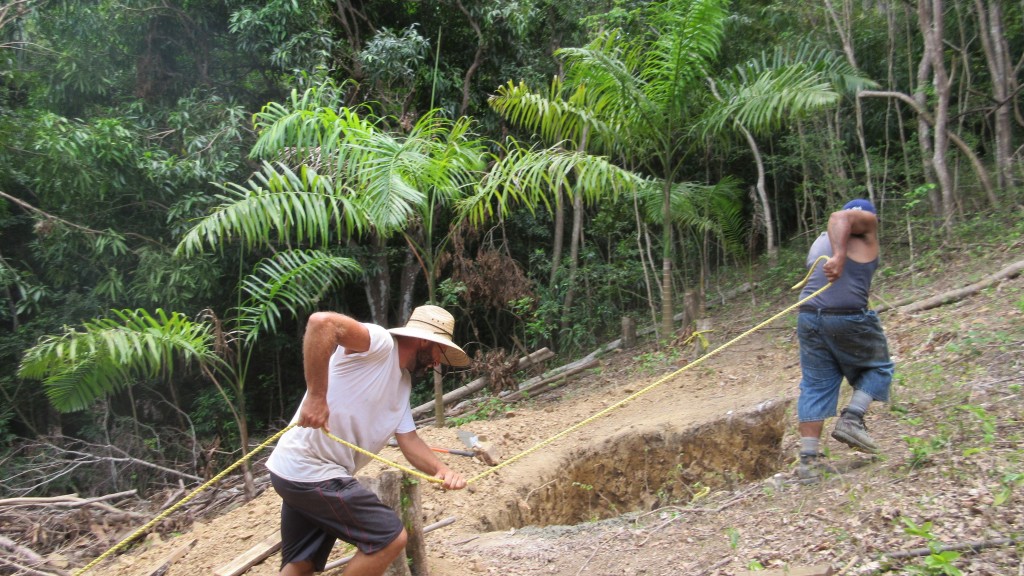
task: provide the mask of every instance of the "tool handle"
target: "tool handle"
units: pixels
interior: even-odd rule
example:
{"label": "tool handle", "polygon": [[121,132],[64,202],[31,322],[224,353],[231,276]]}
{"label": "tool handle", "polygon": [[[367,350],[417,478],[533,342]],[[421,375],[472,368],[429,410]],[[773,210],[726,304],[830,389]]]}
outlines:
{"label": "tool handle", "polygon": [[432,450],[439,452],[446,453],[463,456],[471,457],[475,456],[475,453],[470,451],[454,449],[450,449],[438,447],[431,447]]}

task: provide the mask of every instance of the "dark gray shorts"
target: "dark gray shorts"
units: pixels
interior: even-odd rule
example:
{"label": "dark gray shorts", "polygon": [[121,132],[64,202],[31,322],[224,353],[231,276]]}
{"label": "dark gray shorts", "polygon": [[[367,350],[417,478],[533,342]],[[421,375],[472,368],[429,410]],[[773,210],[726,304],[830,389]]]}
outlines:
{"label": "dark gray shorts", "polygon": [[353,545],[366,554],[371,554],[385,547],[398,537],[404,527],[397,514],[381,502],[377,496],[353,478],[345,477],[319,482],[293,482],[271,474],[271,483],[283,501],[281,511],[282,565],[308,560],[312,562],[316,571],[323,571],[336,540],[340,539]]}

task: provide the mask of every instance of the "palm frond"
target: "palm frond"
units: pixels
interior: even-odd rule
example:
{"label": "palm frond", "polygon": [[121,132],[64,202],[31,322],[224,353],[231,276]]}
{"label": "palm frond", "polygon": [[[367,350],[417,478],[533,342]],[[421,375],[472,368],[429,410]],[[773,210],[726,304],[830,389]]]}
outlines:
{"label": "palm frond", "polygon": [[852,94],[864,89],[878,88],[878,83],[865,76],[848,62],[845,57],[833,50],[818,47],[808,44],[803,44],[794,49],[777,48],[771,53],[764,53],[760,59],[751,60],[741,67],[746,69],[751,77],[763,71],[801,64],[822,74],[838,93]]}
{"label": "palm frond", "polygon": [[136,378],[154,378],[171,371],[176,359],[216,366],[220,361],[211,347],[213,337],[208,325],[191,321],[180,313],[168,314],[158,308],[155,316],[144,310],[121,310],[113,312],[116,318],[99,319],[84,323],[81,330],[66,327],[63,334],[45,337],[35,346],[26,351],[19,369],[19,377],[43,380],[48,395],[56,408],[63,411],[81,410],[97,399],[114,393],[132,384]]}
{"label": "palm frond", "polygon": [[617,166],[604,157],[556,148],[525,148],[511,140],[505,155],[494,162],[474,193],[459,202],[457,208],[459,213],[469,218],[470,224],[477,225],[497,216],[505,216],[514,205],[521,204],[531,209],[536,206],[542,206],[550,212],[552,208],[548,199],[553,196],[547,192],[561,188],[566,190],[577,189],[583,191],[585,201],[592,202],[601,198],[612,197],[638,186],[641,179],[635,174]]}
{"label": "palm frond", "polygon": [[264,164],[263,171],[250,180],[247,188],[232,184],[221,186],[226,194],[219,196],[224,202],[188,231],[177,247],[176,253],[189,255],[201,252],[207,247],[214,248],[235,238],[239,239],[248,247],[268,245],[274,241],[286,244],[303,243],[325,246],[331,244],[331,237],[342,237],[361,232],[365,220],[360,207],[341,194],[336,193],[331,182],[309,168],[303,168],[297,173],[282,165]]}
{"label": "palm frond", "polygon": [[721,132],[733,122],[738,123],[754,133],[764,134],[778,129],[791,119],[812,111],[824,109],[838,103],[839,96],[821,73],[803,64],[796,64],[760,71],[756,77],[751,78],[740,72],[717,85],[721,99],[716,106],[710,107],[696,125],[702,136]]}
{"label": "palm frond", "polygon": [[517,85],[510,81],[487,100],[491,108],[513,125],[521,126],[537,133],[549,144],[558,144],[567,140],[566,149],[578,149],[581,142],[584,127],[588,128],[589,140],[587,148],[591,150],[609,149],[609,144],[616,141],[614,114],[610,114],[610,99],[588,89],[588,85],[578,85],[573,89],[567,88],[559,78],[554,77],[547,95],[532,92],[522,81]]}
{"label": "palm frond", "polygon": [[327,292],[342,285],[346,279],[357,275],[362,271],[355,260],[314,250],[292,250],[278,253],[258,263],[253,272],[242,281],[242,288],[248,298],[237,311],[237,324],[250,342],[262,330],[274,332],[284,309],[295,315],[311,311]]}
{"label": "palm frond", "polygon": [[[698,234],[710,234],[721,241],[731,253],[738,254],[743,248],[743,241],[746,225],[743,216],[743,194],[737,182],[730,178],[726,178],[713,185],[707,185],[694,182],[685,182],[672,185],[670,195],[670,216],[672,222]],[[639,188],[637,192],[645,219],[652,223],[662,223],[662,210],[663,194],[661,182],[649,181]]]}
{"label": "palm frond", "polygon": [[695,83],[706,75],[712,62],[716,59],[720,48],[726,19],[728,15],[728,2],[724,0],[673,0],[650,8],[655,12],[655,25],[659,34],[643,53],[644,64],[641,68],[648,98],[654,101],[680,104],[686,101],[687,93]]}

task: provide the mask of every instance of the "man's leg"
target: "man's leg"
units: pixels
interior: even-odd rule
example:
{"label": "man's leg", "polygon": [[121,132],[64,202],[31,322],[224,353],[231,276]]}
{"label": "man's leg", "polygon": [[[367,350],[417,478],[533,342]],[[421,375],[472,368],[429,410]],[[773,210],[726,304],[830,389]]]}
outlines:
{"label": "man's leg", "polygon": [[820,439],[825,419],[834,416],[839,397],[839,390],[843,376],[822,333],[820,316],[809,313],[800,313],[798,321],[798,338],[800,346],[800,357],[801,371],[800,394],[797,401],[798,427],[800,438],[799,461],[797,474],[802,482],[817,482],[827,472],[834,472],[820,449]]}
{"label": "man's leg", "polygon": [[347,565],[343,572],[344,576],[381,576],[391,564],[403,551],[408,537],[405,529],[387,546],[372,554],[367,554],[361,551],[357,551],[354,557]]}
{"label": "man's leg", "polygon": [[834,330],[842,335],[842,346],[836,348],[837,359],[844,368],[845,376],[855,390],[850,402],[837,421],[832,437],[855,449],[870,453],[879,453],[879,447],[869,434],[863,418],[872,401],[888,402],[894,367],[888,349],[888,343],[876,314],[869,310],[860,321],[850,324],[848,328],[837,318]]}
{"label": "man's leg", "polygon": [[801,438],[820,438],[823,428],[824,421],[811,421],[807,422],[799,422],[798,429]]}
{"label": "man's leg", "polygon": [[291,563],[284,565],[279,573],[279,576],[310,576],[314,574],[314,570],[312,562],[308,561],[301,561],[299,562]]}

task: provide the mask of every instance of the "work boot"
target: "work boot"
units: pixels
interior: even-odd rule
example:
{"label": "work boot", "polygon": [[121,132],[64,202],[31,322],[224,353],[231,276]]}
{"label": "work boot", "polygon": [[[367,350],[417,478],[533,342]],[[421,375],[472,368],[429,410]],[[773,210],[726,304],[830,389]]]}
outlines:
{"label": "work boot", "polygon": [[836,423],[835,427],[831,435],[835,439],[857,450],[873,454],[879,453],[879,449],[877,445],[868,433],[866,426],[863,420],[863,416],[844,409]]}
{"label": "work boot", "polygon": [[797,470],[797,475],[801,483],[807,484],[816,483],[827,475],[838,474],[838,470],[828,462],[827,457],[821,453],[801,453],[799,456],[799,462]]}

